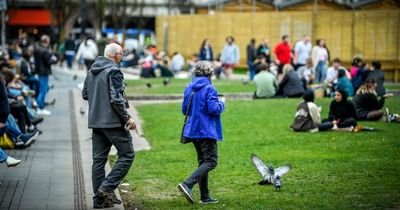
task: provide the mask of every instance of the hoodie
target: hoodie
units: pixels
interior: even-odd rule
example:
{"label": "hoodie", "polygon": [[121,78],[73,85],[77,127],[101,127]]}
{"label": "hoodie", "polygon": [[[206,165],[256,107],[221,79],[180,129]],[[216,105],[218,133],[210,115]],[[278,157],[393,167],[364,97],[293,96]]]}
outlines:
{"label": "hoodie", "polygon": [[[191,83],[186,87],[184,94],[184,99],[182,105],[182,112],[185,116],[188,108],[189,108],[189,114],[188,120],[184,128],[183,135],[190,139],[209,139],[221,141],[223,140],[222,133],[222,125],[220,116],[224,109],[224,102],[219,101],[217,92],[215,88],[211,83],[211,81],[208,77],[200,76],[193,78]],[[194,91],[195,93],[192,99],[191,107],[188,107],[190,95]]]}
{"label": "hoodie", "polygon": [[346,91],[342,89],[338,90],[337,91],[341,93],[342,97],[342,99],[340,102],[336,102],[336,100],[333,100],[330,105],[329,114],[329,120],[331,121],[335,120],[342,121],[349,118],[357,119],[356,110],[353,103],[352,102],[348,100],[348,96]]}
{"label": "hoodie", "polygon": [[130,107],[125,97],[123,79],[123,73],[118,69],[118,65],[108,58],[101,56],[99,56],[91,67],[84,82],[84,87],[82,91],[82,97],[84,100],[88,100],[89,106],[89,128],[108,128],[123,127],[130,117],[126,109]]}

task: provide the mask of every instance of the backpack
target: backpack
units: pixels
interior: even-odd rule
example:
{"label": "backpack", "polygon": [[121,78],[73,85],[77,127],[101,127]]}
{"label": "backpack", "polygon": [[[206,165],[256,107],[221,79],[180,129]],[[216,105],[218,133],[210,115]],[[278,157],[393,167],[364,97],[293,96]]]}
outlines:
{"label": "backpack", "polygon": [[296,115],[294,121],[290,127],[292,129],[295,131],[307,131],[315,128],[315,126],[309,113],[309,108],[308,110],[307,102],[303,102],[298,105]]}

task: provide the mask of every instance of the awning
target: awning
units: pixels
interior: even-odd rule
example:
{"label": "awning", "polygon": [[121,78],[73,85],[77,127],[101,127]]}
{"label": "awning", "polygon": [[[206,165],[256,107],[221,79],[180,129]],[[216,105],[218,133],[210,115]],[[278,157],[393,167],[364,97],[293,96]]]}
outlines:
{"label": "awning", "polygon": [[32,9],[20,9],[16,10],[9,10],[8,13],[9,18],[8,23],[8,25],[17,25],[36,26],[49,26],[51,22],[51,15],[50,11],[46,10]]}

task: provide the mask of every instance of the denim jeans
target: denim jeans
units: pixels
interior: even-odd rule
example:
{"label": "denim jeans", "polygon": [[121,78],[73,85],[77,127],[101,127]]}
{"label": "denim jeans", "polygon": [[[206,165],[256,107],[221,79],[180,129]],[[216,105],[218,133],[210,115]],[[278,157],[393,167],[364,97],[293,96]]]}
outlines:
{"label": "denim jeans", "polygon": [[26,79],[22,81],[24,82],[24,83],[29,86],[30,89],[35,91],[36,95],[35,97],[37,98],[38,95],[40,90],[40,84],[39,79],[35,78],[37,77],[31,76]]}
{"label": "denim jeans", "polygon": [[248,59],[247,64],[249,68],[249,79],[252,80],[253,80],[253,79],[255,75],[255,66],[253,62],[249,60]]}
{"label": "denim jeans", "polygon": [[8,156],[7,155],[2,149],[1,147],[0,150],[0,163],[6,160]]}
{"label": "denim jeans", "polygon": [[184,184],[190,188],[192,188],[197,182],[199,185],[201,197],[201,200],[205,200],[209,198],[208,181],[208,175],[209,171],[213,170],[217,165],[218,159],[218,151],[217,144],[216,140],[210,139],[201,139],[197,140],[192,141],[196,150],[197,154],[198,163],[198,167],[193,173],[193,174],[184,181]]}
{"label": "denim jeans", "polygon": [[323,83],[325,81],[327,72],[326,66],[326,62],[324,61],[319,61],[316,67],[315,79],[316,83]]}
{"label": "denim jeans", "polygon": [[6,123],[6,129],[5,129],[7,134],[12,138],[12,140],[16,141],[17,137],[23,134],[19,128],[14,117],[10,114],[9,113]]}
{"label": "denim jeans", "polygon": [[68,68],[71,69],[72,68],[74,55],[73,54],[71,55],[72,54],[66,55],[68,54],[65,55]]}
{"label": "denim jeans", "polygon": [[39,93],[37,98],[37,102],[40,109],[44,109],[45,105],[45,98],[48,91],[48,82],[49,78],[48,74],[47,76],[40,75],[39,78],[40,88]]}
{"label": "denim jeans", "polygon": [[[99,189],[106,192],[113,192],[118,186],[128,172],[131,166],[135,156],[135,154],[132,143],[132,138],[129,131],[125,130],[125,129],[121,127],[119,128],[94,128],[92,135],[92,156],[93,160],[92,169],[92,181],[94,194],[96,194]],[[105,177],[105,165],[107,162],[109,152],[112,145],[114,145],[117,150],[118,159],[114,165],[110,173]]]}

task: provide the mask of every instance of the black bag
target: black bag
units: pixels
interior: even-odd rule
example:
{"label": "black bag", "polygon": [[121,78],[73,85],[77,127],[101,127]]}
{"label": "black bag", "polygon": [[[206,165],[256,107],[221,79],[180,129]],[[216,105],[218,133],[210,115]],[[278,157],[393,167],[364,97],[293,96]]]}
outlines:
{"label": "black bag", "polygon": [[192,99],[195,93],[194,91],[193,91],[190,96],[187,110],[185,116],[184,123],[182,129],[180,143],[184,144],[192,142],[190,141],[192,140],[188,138],[183,135],[184,133],[184,129],[186,125],[187,121],[191,106]]}

